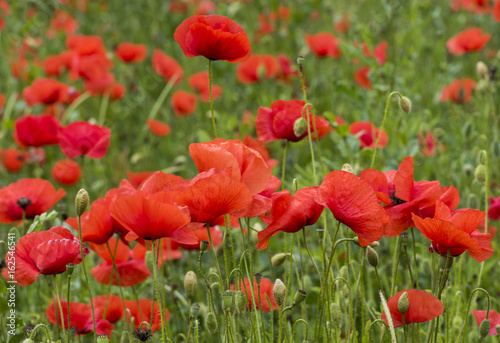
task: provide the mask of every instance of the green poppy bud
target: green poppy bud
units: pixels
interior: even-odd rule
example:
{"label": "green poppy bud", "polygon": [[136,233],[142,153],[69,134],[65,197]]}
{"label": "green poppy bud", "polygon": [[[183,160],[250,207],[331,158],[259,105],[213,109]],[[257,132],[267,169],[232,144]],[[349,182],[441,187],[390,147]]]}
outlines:
{"label": "green poppy bud", "polygon": [[481,164],[477,166],[474,173],[476,179],[480,184],[484,184],[486,179],[486,167],[483,165]]}
{"label": "green poppy bud", "polygon": [[336,328],[340,329],[342,325],[342,313],[340,307],[338,303],[332,303],[330,306],[330,311],[333,323]]}
{"label": "green poppy bud", "polygon": [[186,295],[189,299],[193,299],[196,295],[197,287],[197,279],[196,274],[192,271],[188,271],[185,276],[184,281],[184,287],[186,294]]}
{"label": "green poppy bud", "polygon": [[404,96],[399,98],[399,105],[402,110],[407,114],[408,114],[411,112],[412,104],[411,100],[408,98]]}
{"label": "green poppy bud", "polygon": [[484,319],[481,323],[479,329],[479,333],[480,339],[483,339],[488,336],[491,326],[491,324],[489,320],[488,319]]}
{"label": "green poppy bud", "polygon": [[282,265],[286,260],[289,255],[290,254],[284,253],[278,253],[271,258],[271,264],[276,267]]}
{"label": "green poppy bud", "polygon": [[70,263],[66,265],[66,269],[68,273],[69,276],[71,276],[74,270],[74,264]]}
{"label": "green poppy bud", "polygon": [[294,128],[294,133],[296,137],[301,137],[307,130],[307,124],[306,120],[302,117],[299,117],[294,123],[293,130]]}
{"label": "green poppy bud", "polygon": [[255,273],[254,276],[255,280],[258,285],[260,284],[262,278],[262,274],[260,273]]}
{"label": "green poppy bud", "polygon": [[196,302],[191,305],[190,312],[191,317],[195,318],[198,314],[200,311],[200,305]]}
{"label": "green poppy bud", "polygon": [[200,243],[200,249],[202,252],[206,251],[209,245],[209,242],[206,240],[202,240]]}
{"label": "green poppy bud", "polygon": [[486,80],[489,78],[489,74],[487,65],[484,62],[480,61],[478,63],[477,61],[476,68],[477,74],[479,78],[479,79]]}
{"label": "green poppy bud", "polygon": [[[235,292],[235,301],[236,309],[237,309],[239,313],[243,313],[246,309],[247,305],[247,299],[244,292],[241,290]],[[260,299],[263,301],[265,301],[265,299]],[[258,297],[256,300],[258,301]]]}
{"label": "green poppy bud", "polygon": [[304,301],[307,296],[307,292],[303,290],[298,290],[295,295],[294,298],[294,303],[297,304],[302,303],[300,302]]}
{"label": "green poppy bud", "polygon": [[276,279],[275,283],[273,287],[273,293],[276,303],[280,306],[282,306],[284,302],[286,295],[287,291],[286,287],[280,279]]}
{"label": "green poppy bud", "polygon": [[367,246],[366,249],[366,257],[368,262],[371,266],[375,267],[377,266],[379,262],[379,258],[377,253],[374,249],[369,246]]}
{"label": "green poppy bud", "polygon": [[217,320],[215,315],[213,312],[209,312],[206,317],[205,320],[205,324],[207,329],[210,333],[214,333],[216,331],[217,327]]}
{"label": "green poppy bud", "polygon": [[75,199],[75,209],[78,216],[81,216],[85,211],[88,205],[89,201],[89,196],[88,192],[84,189],[80,189]]}
{"label": "green poppy bud", "polygon": [[109,341],[108,336],[104,334],[101,334],[97,336],[97,343],[108,343]]}
{"label": "green poppy bud", "polygon": [[409,300],[407,292],[404,292],[400,297],[397,304],[398,311],[403,314],[404,314],[408,311],[409,307]]}
{"label": "green poppy bud", "polygon": [[227,311],[232,312],[234,308],[234,302],[233,291],[227,290],[222,296],[222,303],[224,311],[227,312]]}

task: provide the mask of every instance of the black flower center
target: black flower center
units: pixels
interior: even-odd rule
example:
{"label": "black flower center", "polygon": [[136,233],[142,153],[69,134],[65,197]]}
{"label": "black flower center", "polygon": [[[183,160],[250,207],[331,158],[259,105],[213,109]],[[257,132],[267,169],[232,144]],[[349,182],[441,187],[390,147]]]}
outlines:
{"label": "black flower center", "polygon": [[27,207],[32,204],[32,201],[30,199],[23,197],[17,200],[18,207],[19,205],[25,212],[27,208]]}

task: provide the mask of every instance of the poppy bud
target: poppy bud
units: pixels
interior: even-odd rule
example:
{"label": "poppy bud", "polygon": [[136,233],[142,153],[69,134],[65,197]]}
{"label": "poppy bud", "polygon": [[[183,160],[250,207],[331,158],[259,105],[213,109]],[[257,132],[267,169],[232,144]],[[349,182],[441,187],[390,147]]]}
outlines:
{"label": "poppy bud", "polygon": [[307,124],[306,120],[302,117],[299,117],[294,123],[293,129],[296,137],[301,137],[307,130]]}
{"label": "poppy bud", "polygon": [[294,303],[297,304],[298,304],[305,300],[306,296],[307,296],[307,292],[303,290],[298,290],[295,295],[294,298]]}
{"label": "poppy bud", "polygon": [[287,290],[286,287],[280,279],[276,279],[275,283],[273,287],[273,293],[276,303],[280,306],[282,306],[284,302],[286,295]]}
{"label": "poppy bud", "polygon": [[302,66],[304,64],[305,60],[306,59],[302,56],[298,56],[296,61],[299,66]]}
{"label": "poppy bud", "polygon": [[366,249],[366,257],[368,262],[371,266],[375,267],[377,266],[379,262],[379,258],[377,253],[374,249],[369,246],[367,246]]}
{"label": "poppy bud", "polygon": [[483,165],[481,164],[477,166],[474,173],[476,179],[480,184],[484,184],[486,177],[486,167]]}
{"label": "poppy bud", "polygon": [[480,61],[476,63],[476,69],[478,77],[483,80],[487,80],[489,76],[488,69],[487,65],[484,62]]}
{"label": "poppy bud", "polygon": [[342,171],[348,172],[354,174],[355,174],[354,170],[350,164],[346,163],[342,165]]}
{"label": "poppy bud", "polygon": [[148,250],[145,255],[145,260],[146,266],[151,273],[154,273],[154,264],[155,266],[153,252],[149,250]]}
{"label": "poppy bud", "polygon": [[463,171],[467,178],[470,178],[472,176],[474,168],[473,168],[472,164],[468,163],[465,163],[463,167]]}
{"label": "poppy bud", "polygon": [[332,303],[330,307],[330,311],[332,319],[333,324],[339,329],[341,328],[342,324],[342,313],[340,307],[338,303]]}
{"label": "poppy bud", "polygon": [[465,140],[468,140],[470,137],[472,133],[473,128],[471,123],[470,122],[466,122],[463,127],[462,130],[463,135]]}
{"label": "poppy bud", "polygon": [[358,237],[354,237],[352,241],[353,243],[359,246],[361,246],[360,242],[359,244],[359,239]]}
{"label": "poppy bud", "polygon": [[472,193],[468,195],[466,205],[467,203],[466,207],[472,209],[478,209],[479,207],[479,201],[477,195],[476,195]]}
{"label": "poppy bud", "polygon": [[190,312],[191,317],[195,318],[198,314],[200,310],[200,305],[196,302],[191,305]]}
{"label": "poppy bud", "polygon": [[284,253],[280,253],[275,255],[271,258],[271,264],[276,267],[281,265],[285,262],[287,258],[290,254]]}
{"label": "poppy bud", "polygon": [[462,327],[463,321],[462,317],[457,315],[453,318],[452,325],[455,329],[458,329]]}
{"label": "poppy bud", "polygon": [[318,226],[316,230],[319,236],[320,240],[323,240],[324,235],[325,231],[323,227],[322,226]]}
{"label": "poppy bud", "polygon": [[217,321],[214,313],[213,312],[209,312],[206,317],[205,320],[207,330],[211,333],[213,333],[216,331],[217,327]]}
{"label": "poppy bud", "polygon": [[222,295],[222,303],[224,311],[227,312],[227,311],[232,312],[234,308],[233,305],[234,305],[233,296],[233,292],[229,290]]}
{"label": "poppy bud", "polygon": [[403,314],[404,314],[408,311],[409,307],[409,300],[407,292],[404,292],[400,297],[397,304],[398,311]]}
{"label": "poppy bud", "polygon": [[405,247],[408,245],[408,232],[404,231],[400,234],[400,236],[402,245]]}
{"label": "poppy bud", "polygon": [[484,319],[481,323],[479,329],[479,333],[480,339],[483,339],[488,336],[491,326],[491,324],[489,320],[488,319]]}
{"label": "poppy bud", "polygon": [[202,252],[206,251],[209,245],[209,242],[206,240],[202,240],[200,243],[200,249]]}
{"label": "poppy bud", "polygon": [[101,335],[98,335],[97,339],[97,343],[108,343],[109,341],[108,336],[104,334],[99,334]]}
{"label": "poppy bud", "polygon": [[237,291],[236,290],[235,297],[236,309],[237,309],[239,313],[243,313],[245,311],[247,304],[247,299],[244,292],[241,290]]}
{"label": "poppy bud", "polygon": [[88,205],[89,201],[89,196],[88,192],[84,189],[81,189],[77,194],[77,195],[75,199],[75,207],[77,215],[80,216],[84,213]]}
{"label": "poppy bud", "polygon": [[188,271],[185,276],[184,281],[184,286],[186,294],[186,295],[189,299],[193,299],[195,297],[197,288],[197,279],[196,274],[192,271]]}
{"label": "poppy bud", "polygon": [[373,248],[380,246],[380,243],[377,241],[373,241],[375,242],[372,242],[369,246]]}
{"label": "poppy bud", "polygon": [[120,343],[130,343],[130,336],[128,332],[128,331],[124,330],[126,331],[123,331],[121,336]]}
{"label": "poppy bud", "polygon": [[260,273],[255,273],[254,276],[255,280],[258,285],[260,285],[261,280],[262,278],[262,274]]}
{"label": "poppy bud", "polygon": [[410,99],[404,96],[401,96],[399,100],[399,105],[402,110],[407,114],[409,114],[411,111],[412,103]]}
{"label": "poppy bud", "polygon": [[499,334],[500,336],[500,324],[497,324],[495,327],[497,334]]}
{"label": "poppy bud", "polygon": [[74,270],[74,264],[70,263],[66,265],[66,271],[67,269],[68,276],[72,275],[72,274]]}

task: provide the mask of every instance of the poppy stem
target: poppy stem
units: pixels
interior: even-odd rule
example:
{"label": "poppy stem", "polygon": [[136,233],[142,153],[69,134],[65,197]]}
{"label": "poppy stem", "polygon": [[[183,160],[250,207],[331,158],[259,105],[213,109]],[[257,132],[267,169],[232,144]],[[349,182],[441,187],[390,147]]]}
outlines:
{"label": "poppy stem", "polygon": [[303,108],[303,114],[306,113],[307,130],[308,134],[308,140],[310,149],[311,159],[313,170],[313,177],[314,185],[318,184],[317,183],[316,167],[314,154],[314,150],[313,148],[311,134],[312,134],[311,129],[311,118],[312,114],[309,109],[313,106],[309,103],[306,103]]}
{"label": "poppy stem", "polygon": [[63,113],[60,121],[62,125],[64,125],[66,120],[71,113],[82,103],[87,99],[90,98],[91,94],[87,91],[83,93],[76,99],[71,103]]}
{"label": "poppy stem", "polygon": [[390,101],[393,95],[398,95],[401,100],[402,96],[398,91],[394,91],[389,94],[389,95],[386,102],[386,105],[383,119],[375,145],[372,157],[370,168],[374,168],[373,167],[375,160],[378,145],[383,131],[388,111]]}
{"label": "poppy stem", "polygon": [[[71,323],[70,304],[70,296],[71,278],[71,273],[68,273],[68,277],[67,292],[67,298],[68,316],[68,326],[70,325],[69,323]],[[68,330],[67,334],[68,334],[67,338],[67,342],[69,343],[70,341],[70,327],[68,327]]]}
{"label": "poppy stem", "polygon": [[43,327],[45,330],[45,332],[49,342],[52,342],[49,329],[48,329],[47,325],[43,324],[39,324],[35,326],[31,332],[31,333],[29,337],[30,340],[33,340],[35,334],[38,328],[39,328]]}
{"label": "poppy stem", "polygon": [[414,265],[415,275],[416,289],[420,288],[419,287],[418,276],[417,264],[416,253],[416,245],[414,233],[414,228],[411,228],[411,230],[413,249]]}
{"label": "poppy stem", "polygon": [[490,310],[491,303],[491,299],[489,294],[485,289],[481,288],[476,288],[470,293],[467,309],[464,318],[464,323],[455,342],[455,343],[459,343],[462,341],[461,339],[464,332],[466,328],[468,322],[467,318],[468,318],[472,301],[474,301],[475,297],[474,298],[475,293],[479,291],[483,292],[486,296],[488,300],[487,305],[486,319],[488,319]]}
{"label": "poppy stem", "polygon": [[[63,332],[63,337],[64,339],[65,327],[64,320],[64,316],[62,306],[60,299],[59,291],[56,277],[58,276],[54,273],[54,289],[57,305],[55,302],[54,305],[56,308],[56,304],[60,312],[61,320],[61,324]],[[68,311],[68,331],[70,330],[69,313]],[[68,302],[69,304],[69,300],[68,298]],[[68,336],[69,338],[69,333]]]}
{"label": "poppy stem", "polygon": [[415,288],[416,286],[416,284],[414,280],[412,270],[410,261],[408,256],[407,249],[407,245],[405,244],[404,246],[405,258],[409,272],[411,281],[412,288]]}
{"label": "poppy stem", "polygon": [[212,62],[209,58],[208,61],[208,67],[209,83],[210,103],[211,113],[213,128],[214,134],[214,136],[217,140],[218,136],[217,133],[215,120],[214,113],[213,105],[212,88]]}
{"label": "poppy stem", "polygon": [[394,254],[392,267],[392,271],[391,288],[390,294],[394,294],[395,282],[396,281],[399,258],[401,246],[400,241],[400,236],[397,236],[395,253]]}
{"label": "poppy stem", "polygon": [[[162,343],[166,343],[165,336],[165,327],[164,323],[163,314],[162,300],[160,297],[158,286],[157,273],[158,265],[158,261],[157,257],[155,253],[155,242],[153,239],[152,244],[152,250],[154,262],[153,268],[154,284],[157,301],[159,307],[161,324],[162,336],[161,334]],[[154,313],[154,311],[151,312]]]}
{"label": "poppy stem", "polygon": [[[371,337],[371,335],[373,324],[378,323],[383,324],[388,331],[389,329],[389,328],[385,322],[381,319],[377,319],[370,323],[370,325],[368,329],[368,342],[372,342]],[[383,334],[385,333],[384,331]],[[383,336],[382,337],[383,339]]]}
{"label": "poppy stem", "polygon": [[85,260],[83,252],[83,243],[82,232],[81,219],[81,215],[78,215],[78,221],[80,244],[80,253],[82,260],[82,265],[84,273],[85,278],[89,292],[90,301],[92,312],[93,327],[94,335],[94,342],[97,342],[97,338],[96,323],[94,306],[93,301],[93,294],[91,285],[89,281],[86,269]]}
{"label": "poppy stem", "polygon": [[[223,279],[217,256],[216,251],[215,253],[215,248],[213,244],[211,235],[210,230],[210,224],[208,223],[206,223],[207,233],[209,240],[210,246],[210,250],[211,248],[216,264],[218,273],[220,280],[224,280]],[[222,287],[225,285],[221,285]],[[229,285],[228,286],[229,288]]]}
{"label": "poppy stem", "polygon": [[282,176],[281,189],[284,190],[285,188],[285,179],[286,161],[287,153],[289,142],[290,141],[286,140],[285,146],[283,154],[282,167]]}
{"label": "poppy stem", "polygon": [[100,126],[104,125],[105,118],[109,102],[110,96],[109,94],[105,94],[102,98],[99,113],[99,118],[98,122]]}

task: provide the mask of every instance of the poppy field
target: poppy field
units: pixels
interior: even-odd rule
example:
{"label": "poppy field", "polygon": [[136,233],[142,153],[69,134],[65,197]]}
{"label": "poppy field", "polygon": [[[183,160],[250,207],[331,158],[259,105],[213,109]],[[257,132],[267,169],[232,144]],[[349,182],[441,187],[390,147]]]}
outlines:
{"label": "poppy field", "polygon": [[500,0],[387,0],[329,1],[199,0],[141,1],[97,0],[0,1],[0,343],[95,342],[251,342],[448,343],[500,341],[500,265],[497,226],[500,219],[500,125],[499,120]]}

